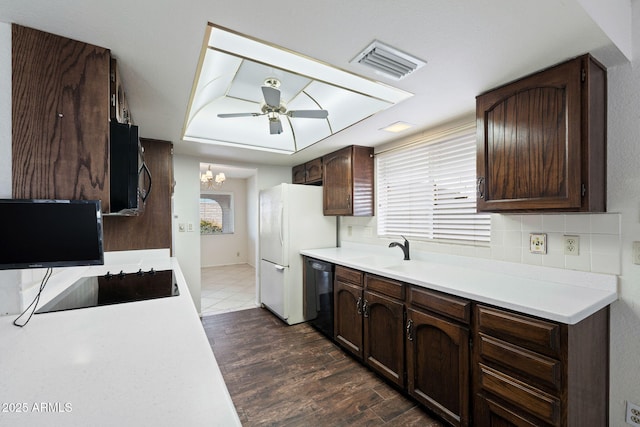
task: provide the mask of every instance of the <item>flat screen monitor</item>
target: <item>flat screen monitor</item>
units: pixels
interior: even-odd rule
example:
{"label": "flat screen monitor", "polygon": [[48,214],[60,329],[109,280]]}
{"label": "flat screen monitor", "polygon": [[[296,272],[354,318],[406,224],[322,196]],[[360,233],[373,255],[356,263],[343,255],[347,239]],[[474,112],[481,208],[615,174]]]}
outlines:
{"label": "flat screen monitor", "polygon": [[103,238],[101,205],[100,200],[0,199],[0,270],[97,265],[104,264]]}

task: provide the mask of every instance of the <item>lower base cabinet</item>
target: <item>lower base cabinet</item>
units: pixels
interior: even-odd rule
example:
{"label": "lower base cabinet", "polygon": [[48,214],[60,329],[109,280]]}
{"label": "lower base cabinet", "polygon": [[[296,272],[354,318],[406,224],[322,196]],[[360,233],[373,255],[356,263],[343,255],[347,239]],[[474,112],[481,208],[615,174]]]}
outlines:
{"label": "lower base cabinet", "polygon": [[478,304],[474,307],[473,368],[475,403],[474,426],[483,427],[512,426],[599,427],[608,425],[609,311],[608,306],[576,324],[569,325],[512,312],[508,310]]}
{"label": "lower base cabinet", "polygon": [[400,387],[405,386],[404,319],[404,286],[398,282],[374,276],[337,266],[334,284],[334,325],[336,342],[380,375]]}
{"label": "lower base cabinet", "polygon": [[408,308],[407,315],[409,327],[407,341],[407,361],[408,393],[421,403],[455,426],[468,426],[469,412],[469,330],[455,323],[428,313]]}
{"label": "lower base cabinet", "polygon": [[454,426],[470,426],[470,355],[469,346],[470,332],[469,328],[471,301],[437,292],[410,286],[407,311],[407,369],[408,383],[407,390],[416,400]]}
{"label": "lower base cabinet", "polygon": [[395,385],[450,425],[458,427],[605,427],[608,421],[609,309],[605,308],[572,326],[518,313],[336,265],[334,287],[334,339],[338,344],[388,381]]}

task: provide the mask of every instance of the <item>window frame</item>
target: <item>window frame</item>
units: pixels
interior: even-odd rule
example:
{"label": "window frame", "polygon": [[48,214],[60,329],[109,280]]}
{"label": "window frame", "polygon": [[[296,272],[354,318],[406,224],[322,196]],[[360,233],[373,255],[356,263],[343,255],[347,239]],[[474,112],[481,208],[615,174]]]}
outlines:
{"label": "window frame", "polygon": [[[216,191],[210,192],[200,191],[199,208],[199,218],[201,222],[203,220],[201,207],[202,199],[208,199],[213,200],[220,205],[222,212],[222,231],[218,232],[203,232],[201,226],[200,231],[200,236],[226,235],[235,233],[235,209],[234,192],[228,192]],[[215,196],[229,196],[229,206],[225,211],[225,208],[220,201],[215,199]]]}
{"label": "window frame", "polygon": [[[375,171],[376,175],[377,225],[378,238],[396,238],[401,235],[414,240],[438,243],[450,243],[475,246],[490,246],[491,215],[487,213],[478,213],[476,205],[476,139],[475,122],[432,136],[421,136],[405,143],[376,153]],[[432,183],[432,192],[427,185],[428,181]]]}

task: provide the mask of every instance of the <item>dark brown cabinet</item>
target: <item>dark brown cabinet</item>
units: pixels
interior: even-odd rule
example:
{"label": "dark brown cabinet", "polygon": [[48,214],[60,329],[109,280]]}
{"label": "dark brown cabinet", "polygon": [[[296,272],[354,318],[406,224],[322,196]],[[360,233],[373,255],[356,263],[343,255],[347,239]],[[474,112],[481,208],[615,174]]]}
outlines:
{"label": "dark brown cabinet", "polygon": [[608,307],[574,325],[562,324],[500,309],[479,305],[475,307],[474,358],[475,426],[579,426],[583,427],[608,425]]}
{"label": "dark brown cabinet", "polygon": [[322,185],[323,181],[323,177],[322,158],[317,158],[313,160],[293,167],[292,170],[292,184],[305,184]]}
{"label": "dark brown cabinet", "polygon": [[171,207],[171,197],[173,193],[173,143],[166,141],[141,138],[140,142],[144,150],[145,162],[152,172],[153,186],[145,204],[145,210],[143,215],[134,217],[112,216],[105,215],[103,219],[104,229],[104,251],[112,251],[172,248]]}
{"label": "dark brown cabinet", "polygon": [[350,146],[327,155],[322,158],[323,174],[323,210],[325,215],[360,216],[374,216],[374,200],[373,196],[374,182],[374,170],[373,147]]}
{"label": "dark brown cabinet", "polygon": [[405,376],[404,319],[404,296],[405,288],[403,284],[392,280],[365,274],[365,287],[362,313],[364,325],[364,361],[368,366],[391,382],[401,387],[405,387]]}
{"label": "dark brown cabinet", "polygon": [[361,360],[363,359],[363,328],[362,315],[363,293],[363,273],[340,266],[336,266],[335,270],[334,293],[334,336],[337,343]]}
{"label": "dark brown cabinet", "polygon": [[604,212],[606,201],[606,70],[589,55],[584,55],[478,96],[476,100],[477,122],[477,163],[478,211],[563,211]]}
{"label": "dark brown cabinet", "polygon": [[12,30],[12,188],[13,198],[96,199],[101,199],[103,212],[109,212],[109,138],[110,50],[14,24]]}
{"label": "dark brown cabinet", "polygon": [[594,427],[608,425],[609,308],[604,308],[576,324],[570,325],[490,306],[452,295],[404,283],[338,265],[335,269],[334,298],[335,341],[377,373],[396,385],[452,426],[503,427]]}
{"label": "dark brown cabinet", "polygon": [[454,426],[470,426],[470,381],[469,328],[471,301],[432,291],[411,287],[409,291],[407,314],[407,390],[410,395]]}
{"label": "dark brown cabinet", "polygon": [[335,339],[343,348],[351,353],[379,374],[401,387],[405,385],[404,372],[404,295],[404,287],[401,283],[367,274],[336,265],[336,279],[334,285],[334,315]]}

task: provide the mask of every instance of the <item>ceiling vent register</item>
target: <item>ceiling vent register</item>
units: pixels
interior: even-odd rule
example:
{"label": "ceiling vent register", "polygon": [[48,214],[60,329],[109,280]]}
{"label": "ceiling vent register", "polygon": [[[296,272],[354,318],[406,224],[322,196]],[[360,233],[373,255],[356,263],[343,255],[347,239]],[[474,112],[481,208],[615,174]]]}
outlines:
{"label": "ceiling vent register", "polygon": [[354,58],[351,63],[356,62],[372,68],[377,72],[396,80],[400,80],[426,64],[427,63],[415,57],[385,44],[377,40],[375,40]]}

